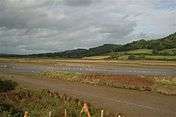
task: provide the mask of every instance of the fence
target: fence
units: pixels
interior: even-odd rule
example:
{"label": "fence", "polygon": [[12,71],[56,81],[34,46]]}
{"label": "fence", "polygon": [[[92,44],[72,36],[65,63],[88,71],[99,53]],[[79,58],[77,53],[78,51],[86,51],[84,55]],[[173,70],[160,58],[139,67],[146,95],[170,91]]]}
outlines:
{"label": "fence", "polygon": [[[80,113],[80,117],[82,117],[82,113],[84,113],[88,116],[86,117],[91,117],[91,115],[89,111],[89,107],[88,107],[87,103],[84,103],[84,104]],[[30,117],[30,116],[29,112],[25,111],[24,116],[25,117]],[[64,117],[69,117],[67,115],[67,111],[65,108],[64,113]],[[101,110],[101,117],[104,117],[104,110]],[[48,114],[48,117],[52,117],[52,113],[51,110]],[[117,114],[116,117],[122,117],[121,114]]]}

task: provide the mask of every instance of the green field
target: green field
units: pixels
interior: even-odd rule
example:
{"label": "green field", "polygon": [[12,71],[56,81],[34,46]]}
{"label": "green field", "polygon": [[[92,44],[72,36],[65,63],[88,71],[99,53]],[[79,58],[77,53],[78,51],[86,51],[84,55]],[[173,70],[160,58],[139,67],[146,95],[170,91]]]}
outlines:
{"label": "green field", "polygon": [[102,56],[94,56],[86,57],[82,58],[84,59],[87,60],[85,59],[92,60],[100,60],[105,59],[109,57],[109,55],[106,55]]}
{"label": "green field", "polygon": [[138,55],[139,54],[152,55],[152,50],[150,49],[136,49],[138,50],[127,51],[126,54],[134,54]]}
{"label": "green field", "polygon": [[144,57],[148,60],[171,60],[176,61],[176,56],[161,56],[157,55],[159,56],[146,56]]}
{"label": "green field", "polygon": [[115,52],[108,54],[110,55],[108,59],[121,60],[154,60],[169,61],[176,61],[176,54],[175,49],[167,49],[156,52],[158,53],[153,53],[153,50],[149,49],[135,49],[137,50],[133,50],[121,52]]}
{"label": "green field", "polygon": [[[138,50],[133,50],[125,52],[124,53],[128,54],[141,55],[139,54],[148,55],[156,55],[154,54],[153,54],[153,50],[151,49],[136,49]],[[176,56],[176,48],[172,48],[174,49],[166,49],[158,51],[158,54],[161,55],[175,56]]]}
{"label": "green field", "polygon": [[176,55],[176,48],[172,48],[174,49],[167,49],[159,51],[159,54],[164,55],[174,55],[172,56]]}

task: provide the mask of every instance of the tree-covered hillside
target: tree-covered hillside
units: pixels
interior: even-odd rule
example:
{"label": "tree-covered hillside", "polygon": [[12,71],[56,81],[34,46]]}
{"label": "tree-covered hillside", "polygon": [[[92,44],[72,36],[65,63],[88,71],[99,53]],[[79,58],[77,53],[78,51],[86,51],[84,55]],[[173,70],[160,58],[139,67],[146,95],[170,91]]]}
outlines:
{"label": "tree-covered hillside", "polygon": [[[51,57],[68,58],[79,58],[91,56],[104,55],[111,52],[120,52],[133,50],[140,49],[151,49],[155,52],[167,49],[172,49],[176,48],[176,31],[175,33],[163,38],[155,40],[142,40],[136,41],[123,45],[108,44],[104,44],[104,45],[88,49],[82,49],[68,50],[63,52],[49,53],[40,54],[26,55],[22,55],[19,57]],[[11,56],[15,57],[20,55],[0,55],[3,56]]]}
{"label": "tree-covered hillside", "polygon": [[154,40],[147,40],[149,41],[144,40],[134,41],[134,42],[123,45],[120,49],[120,51],[125,51],[139,49],[155,49],[160,50],[169,49],[176,48],[176,33],[172,34],[166,37],[160,39]]}

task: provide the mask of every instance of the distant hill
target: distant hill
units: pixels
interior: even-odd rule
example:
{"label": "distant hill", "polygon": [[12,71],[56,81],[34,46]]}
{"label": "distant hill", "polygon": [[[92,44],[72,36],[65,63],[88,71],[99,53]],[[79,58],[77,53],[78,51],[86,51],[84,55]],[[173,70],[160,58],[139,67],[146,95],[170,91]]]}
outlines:
{"label": "distant hill", "polygon": [[[12,56],[28,57],[52,57],[69,58],[79,58],[91,56],[104,55],[111,52],[118,52],[140,49],[149,49],[156,50],[160,51],[166,49],[171,49],[176,48],[176,33],[175,33],[161,39],[153,40],[144,40],[134,41],[130,43],[123,45],[109,44],[105,44],[101,46],[96,47],[88,49],[81,49],[69,50],[61,52],[51,53],[38,54],[28,55],[14,55]],[[12,55],[2,55],[5,56],[10,56]]]}
{"label": "distant hill", "polygon": [[154,40],[147,40],[149,41],[143,40],[135,41],[131,43],[126,44],[122,46],[121,45],[120,51],[136,50],[137,49],[155,49],[160,50],[169,49],[176,48],[176,33],[175,33],[173,34],[172,34],[166,37],[160,39]]}
{"label": "distant hill", "polygon": [[[60,58],[80,58],[92,56],[102,55],[112,52],[118,51],[121,46],[122,45],[109,44],[105,44],[103,45],[98,47],[87,49],[81,49],[69,50],[61,52],[51,53],[36,54],[28,55],[19,55],[17,56],[24,57],[50,57],[57,58],[55,57]],[[13,55],[13,58],[15,56],[17,55]],[[8,55],[11,56],[12,56],[12,55]]]}

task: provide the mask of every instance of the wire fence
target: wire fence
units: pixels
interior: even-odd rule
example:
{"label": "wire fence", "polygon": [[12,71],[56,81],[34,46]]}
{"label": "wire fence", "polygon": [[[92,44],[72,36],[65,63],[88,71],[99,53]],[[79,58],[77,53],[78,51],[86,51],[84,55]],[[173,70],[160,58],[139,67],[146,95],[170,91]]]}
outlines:
{"label": "wire fence", "polygon": [[[85,113],[86,115],[86,117],[92,117],[90,113],[89,108],[87,103],[84,103],[82,108],[80,112],[80,116],[78,117],[83,117],[82,114]],[[30,113],[27,111],[25,111],[24,116],[25,117],[30,117]],[[64,112],[64,117],[69,117],[67,113],[67,109],[65,109]],[[101,114],[100,117],[104,117],[104,110],[101,110]],[[48,117],[52,117],[52,112],[51,110],[48,114]],[[125,117],[120,114],[118,114],[114,117]]]}

